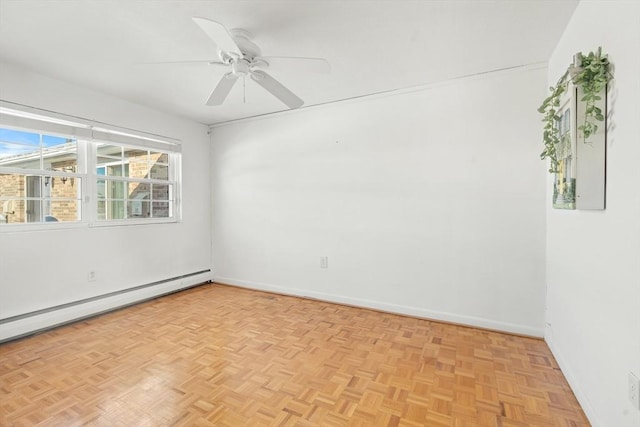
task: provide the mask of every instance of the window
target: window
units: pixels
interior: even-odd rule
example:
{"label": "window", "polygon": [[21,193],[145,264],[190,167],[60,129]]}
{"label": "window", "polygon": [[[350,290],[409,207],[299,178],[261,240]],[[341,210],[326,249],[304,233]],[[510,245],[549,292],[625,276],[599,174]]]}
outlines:
{"label": "window", "polygon": [[0,101],[0,230],[13,229],[20,224],[30,227],[34,224],[67,223],[103,225],[177,221],[179,210],[178,198],[179,180],[180,146],[176,141],[140,133],[93,126],[89,121],[73,122],[59,116],[49,117],[27,111],[4,108],[5,102]]}
{"label": "window", "polygon": [[0,128],[0,224],[51,222],[73,222],[81,220],[82,179],[78,173],[78,143],[75,139],[39,133],[13,130]]}
{"label": "window", "polygon": [[97,189],[97,220],[104,220],[146,218],[171,218],[173,214],[173,198],[175,183],[171,176],[170,159],[170,153],[160,151],[104,144],[98,144],[97,149],[96,161]]}

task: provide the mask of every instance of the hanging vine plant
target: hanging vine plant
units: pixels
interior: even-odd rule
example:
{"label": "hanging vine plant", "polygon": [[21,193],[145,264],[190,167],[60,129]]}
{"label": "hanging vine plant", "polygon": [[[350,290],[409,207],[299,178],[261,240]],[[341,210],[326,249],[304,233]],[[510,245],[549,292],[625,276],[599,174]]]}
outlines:
{"label": "hanging vine plant", "polygon": [[602,50],[600,46],[595,53],[591,52],[585,56],[581,52],[576,55],[574,61],[558,81],[554,87],[550,87],[550,94],[538,109],[543,116],[543,137],[544,149],[540,155],[542,160],[548,158],[550,162],[550,173],[558,173],[558,147],[561,143],[560,130],[558,126],[561,97],[568,89],[570,82],[582,88],[583,95],[579,102],[585,102],[584,122],[578,128],[584,143],[588,142],[589,137],[597,131],[598,127],[597,122],[604,122],[604,112],[596,105],[596,101],[602,100],[601,93],[613,77],[607,55],[602,55]]}

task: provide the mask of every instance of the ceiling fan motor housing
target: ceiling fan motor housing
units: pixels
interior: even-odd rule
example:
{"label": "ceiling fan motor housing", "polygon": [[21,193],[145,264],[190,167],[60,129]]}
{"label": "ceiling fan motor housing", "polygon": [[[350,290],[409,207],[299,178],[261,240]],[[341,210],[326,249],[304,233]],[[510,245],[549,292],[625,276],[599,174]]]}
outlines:
{"label": "ceiling fan motor housing", "polygon": [[260,63],[254,63],[254,58],[255,58],[261,55],[261,50],[256,44],[251,41],[252,35],[248,31],[241,29],[235,28],[228,31],[242,54],[241,58],[236,56],[238,55],[220,50],[218,52],[221,61],[231,65],[233,75],[240,76],[245,76],[249,74],[254,66],[261,66],[264,61],[259,61]]}
{"label": "ceiling fan motor housing", "polygon": [[243,58],[232,62],[231,64],[232,68],[232,72],[234,75],[241,76],[245,76],[250,73],[250,64],[248,60]]}

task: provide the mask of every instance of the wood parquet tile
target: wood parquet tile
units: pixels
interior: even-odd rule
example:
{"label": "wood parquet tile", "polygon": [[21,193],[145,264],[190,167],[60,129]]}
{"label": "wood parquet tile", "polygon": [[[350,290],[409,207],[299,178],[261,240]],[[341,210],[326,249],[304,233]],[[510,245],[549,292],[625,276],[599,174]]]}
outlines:
{"label": "wood parquet tile", "polygon": [[0,345],[0,427],[46,426],[398,426],[466,427],[555,426],[577,427],[589,424],[544,341],[315,301],[209,284],[26,338]]}

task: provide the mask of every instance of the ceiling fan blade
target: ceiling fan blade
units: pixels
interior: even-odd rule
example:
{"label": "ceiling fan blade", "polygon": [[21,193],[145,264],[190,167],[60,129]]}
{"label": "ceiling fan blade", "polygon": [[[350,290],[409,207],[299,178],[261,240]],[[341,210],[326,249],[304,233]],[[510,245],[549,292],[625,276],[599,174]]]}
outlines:
{"label": "ceiling fan blade", "polygon": [[200,60],[189,60],[167,61],[152,62],[138,63],[133,65],[140,66],[168,65],[214,65],[218,66],[219,65],[227,66],[229,65],[219,60],[204,59]]}
{"label": "ceiling fan blade", "polygon": [[251,78],[257,83],[272,94],[290,108],[293,109],[301,107],[305,102],[268,74],[260,70],[254,70],[251,74]]}
{"label": "ceiling fan blade", "polygon": [[201,28],[218,47],[221,50],[226,53],[232,53],[238,56],[242,56],[240,49],[226,28],[220,23],[205,18],[193,17],[194,22]]}
{"label": "ceiling fan blade", "polygon": [[239,78],[231,72],[224,74],[218,83],[211,94],[206,103],[206,105],[210,106],[217,105],[221,105],[224,101],[237,80]]}
{"label": "ceiling fan blade", "polygon": [[260,57],[255,59],[263,60],[268,63],[270,68],[275,67],[281,70],[289,70],[303,72],[328,74],[331,69],[330,65],[326,59],[320,58],[296,57],[288,57],[268,56],[266,57]]}

